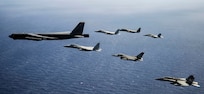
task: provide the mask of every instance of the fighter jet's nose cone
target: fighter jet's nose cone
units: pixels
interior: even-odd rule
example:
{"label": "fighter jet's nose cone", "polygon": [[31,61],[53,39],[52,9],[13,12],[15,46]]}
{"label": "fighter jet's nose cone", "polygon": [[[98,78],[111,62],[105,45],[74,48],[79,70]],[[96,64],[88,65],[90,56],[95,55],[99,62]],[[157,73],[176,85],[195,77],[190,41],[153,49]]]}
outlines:
{"label": "fighter jet's nose cone", "polygon": [[10,38],[13,38],[13,35],[9,35]]}

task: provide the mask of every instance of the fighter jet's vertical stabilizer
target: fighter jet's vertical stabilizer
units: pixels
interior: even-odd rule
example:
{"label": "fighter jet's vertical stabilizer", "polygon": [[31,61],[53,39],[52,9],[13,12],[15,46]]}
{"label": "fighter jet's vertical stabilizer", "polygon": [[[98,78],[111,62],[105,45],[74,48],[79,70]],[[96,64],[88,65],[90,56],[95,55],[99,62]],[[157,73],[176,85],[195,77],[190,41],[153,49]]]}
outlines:
{"label": "fighter jet's vertical stabilizer", "polygon": [[94,46],[93,50],[95,51],[100,49],[100,43],[98,43]]}
{"label": "fighter jet's vertical stabilizer", "polygon": [[139,29],[135,32],[139,33],[141,30],[141,28],[137,28]]}
{"label": "fighter jet's vertical stabilizer", "polygon": [[119,34],[120,29],[116,29],[118,30],[114,33],[116,34],[114,35]]}
{"label": "fighter jet's vertical stabilizer", "polygon": [[186,83],[188,83],[189,85],[193,85],[192,84],[194,80],[195,79],[193,75],[191,75],[187,78],[186,79]]}
{"label": "fighter jet's vertical stabilizer", "polygon": [[141,52],[140,54],[136,56],[138,59],[141,59],[144,54],[144,52]]}

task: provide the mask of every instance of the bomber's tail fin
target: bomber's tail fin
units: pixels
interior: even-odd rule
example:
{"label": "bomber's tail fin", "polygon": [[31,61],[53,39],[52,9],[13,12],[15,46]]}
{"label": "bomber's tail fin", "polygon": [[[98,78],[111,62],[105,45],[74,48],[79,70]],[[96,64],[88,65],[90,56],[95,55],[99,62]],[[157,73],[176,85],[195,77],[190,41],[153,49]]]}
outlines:
{"label": "bomber's tail fin", "polygon": [[194,80],[195,79],[193,75],[191,75],[187,78],[186,79],[186,83],[188,83],[189,85],[193,85],[192,84]]}
{"label": "bomber's tail fin", "polygon": [[141,52],[140,54],[136,56],[138,59],[142,59],[142,57],[144,54],[144,52]]}
{"label": "bomber's tail fin", "polygon": [[98,43],[94,46],[93,50],[99,50],[100,48],[100,43]]}
{"label": "bomber's tail fin", "polygon": [[115,33],[115,34],[119,34],[120,29],[117,29]]}
{"label": "bomber's tail fin", "polygon": [[73,35],[82,35],[85,22],[80,22],[73,30],[71,33]]}
{"label": "bomber's tail fin", "polygon": [[138,28],[137,32],[138,34],[141,30],[141,28]]}

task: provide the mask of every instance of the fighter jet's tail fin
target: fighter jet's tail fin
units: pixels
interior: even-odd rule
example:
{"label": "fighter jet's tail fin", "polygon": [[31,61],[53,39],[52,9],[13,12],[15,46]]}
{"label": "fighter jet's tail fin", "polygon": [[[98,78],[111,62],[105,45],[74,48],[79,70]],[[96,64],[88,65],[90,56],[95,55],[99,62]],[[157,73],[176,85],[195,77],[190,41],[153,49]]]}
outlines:
{"label": "fighter jet's tail fin", "polygon": [[144,54],[144,52],[141,52],[140,54],[136,56],[138,59],[141,59]]}
{"label": "fighter jet's tail fin", "polygon": [[80,22],[73,30],[71,33],[73,35],[82,35],[85,22]]}
{"label": "fighter jet's tail fin", "polygon": [[161,33],[160,34],[159,32],[158,37],[161,37]]}
{"label": "fighter jet's tail fin", "polygon": [[100,48],[100,43],[98,43],[94,46],[93,50],[99,50]]}
{"label": "fighter jet's tail fin", "polygon": [[187,78],[186,79],[186,83],[188,83],[189,85],[193,85],[192,84],[194,80],[195,79],[193,75],[191,75]]}
{"label": "fighter jet's tail fin", "polygon": [[141,28],[138,28],[137,32],[138,34],[141,30]]}
{"label": "fighter jet's tail fin", "polygon": [[117,29],[115,33],[115,34],[119,34],[120,29]]}

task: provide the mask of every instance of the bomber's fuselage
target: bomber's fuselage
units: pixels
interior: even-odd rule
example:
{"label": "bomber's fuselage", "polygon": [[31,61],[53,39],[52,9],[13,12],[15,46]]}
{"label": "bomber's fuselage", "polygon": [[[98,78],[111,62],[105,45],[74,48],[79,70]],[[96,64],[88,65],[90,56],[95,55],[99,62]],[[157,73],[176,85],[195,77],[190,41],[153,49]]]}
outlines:
{"label": "bomber's fuselage", "polygon": [[[48,34],[50,33],[46,34],[37,34],[35,35],[44,36],[45,38],[36,36],[33,36],[28,33],[19,33],[17,34],[13,34],[9,35],[10,38],[17,39],[29,39],[26,37],[30,37],[38,39],[38,38],[42,40],[54,40],[65,39],[76,38],[85,37],[89,37],[89,34],[76,35],[68,34],[70,33],[59,34],[55,33],[57,34],[53,33],[52,35],[52,33]],[[51,38],[46,38],[46,37],[53,37]]]}

